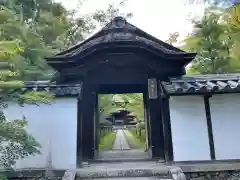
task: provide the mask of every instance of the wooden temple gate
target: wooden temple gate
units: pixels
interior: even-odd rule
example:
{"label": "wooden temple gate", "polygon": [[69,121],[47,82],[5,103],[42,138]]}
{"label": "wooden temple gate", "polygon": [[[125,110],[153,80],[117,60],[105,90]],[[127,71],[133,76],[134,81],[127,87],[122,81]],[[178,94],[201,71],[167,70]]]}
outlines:
{"label": "wooden temple gate", "polygon": [[178,49],[155,38],[129,23],[123,17],[116,17],[100,31],[90,38],[75,46],[54,56],[47,59],[49,64],[59,72],[55,77],[55,81],[62,84],[67,83],[82,83],[81,93],[78,99],[77,146],[77,157],[78,165],[81,160],[90,160],[95,158],[98,148],[98,139],[97,135],[98,125],[98,94],[131,93],[143,93],[144,97],[145,110],[147,117],[148,147],[152,158],[159,158],[172,161],[173,153],[169,107],[169,98],[164,91],[164,88],[160,86],[160,81],[167,81],[169,77],[178,77],[185,74],[185,66],[195,58],[196,53],[187,53]]}

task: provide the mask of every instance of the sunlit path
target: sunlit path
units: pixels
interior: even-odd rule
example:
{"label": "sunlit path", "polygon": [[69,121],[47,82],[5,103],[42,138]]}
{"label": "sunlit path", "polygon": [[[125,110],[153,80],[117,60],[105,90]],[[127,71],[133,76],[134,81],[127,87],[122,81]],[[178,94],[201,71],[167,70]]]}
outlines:
{"label": "sunlit path", "polygon": [[125,136],[123,130],[117,130],[116,138],[114,143],[113,146],[112,150],[130,150],[130,148]]}
{"label": "sunlit path", "polygon": [[99,157],[98,159],[103,160],[118,160],[127,161],[125,160],[149,159],[149,154],[143,150],[141,149],[131,149],[127,141],[125,133],[130,133],[126,130],[118,129],[120,130],[117,130],[116,138],[111,151],[106,151],[100,152]]}

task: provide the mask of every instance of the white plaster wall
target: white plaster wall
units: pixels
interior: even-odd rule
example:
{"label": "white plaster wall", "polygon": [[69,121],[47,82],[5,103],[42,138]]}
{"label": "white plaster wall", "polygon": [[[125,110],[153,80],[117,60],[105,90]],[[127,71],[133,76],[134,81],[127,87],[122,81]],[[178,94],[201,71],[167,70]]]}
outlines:
{"label": "white plaster wall", "polygon": [[36,139],[42,146],[41,151],[41,155],[31,156],[24,159],[20,160],[16,163],[16,168],[42,168],[47,166],[47,158],[50,151],[52,152],[52,163],[54,168],[64,169],[69,168],[76,168],[76,139],[77,107],[77,102],[76,98],[61,98],[55,100],[57,101],[51,103],[51,105],[41,104],[39,106],[33,105],[25,105],[24,107],[20,107],[17,105],[9,102],[9,107],[5,111],[5,115],[9,120],[13,119],[20,118],[24,115],[28,121],[28,125],[27,129]]}
{"label": "white plaster wall", "polygon": [[225,159],[240,159],[240,140],[239,142],[240,134],[240,95],[238,94],[225,94],[223,95],[214,95],[210,100],[211,113],[213,130],[214,139],[215,147],[215,151],[216,159],[220,160]]}
{"label": "white plaster wall", "polygon": [[170,111],[172,132],[173,144],[174,157],[174,161],[184,161],[205,160],[210,160],[210,153],[208,139],[207,126],[205,113],[204,102],[203,98],[199,96],[183,96],[179,97],[170,97]]}

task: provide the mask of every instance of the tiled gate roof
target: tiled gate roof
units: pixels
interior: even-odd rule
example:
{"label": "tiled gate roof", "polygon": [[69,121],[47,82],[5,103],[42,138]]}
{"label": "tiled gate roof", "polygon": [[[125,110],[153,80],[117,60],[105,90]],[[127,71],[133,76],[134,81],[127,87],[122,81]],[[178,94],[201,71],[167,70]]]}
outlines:
{"label": "tiled gate roof", "polygon": [[50,83],[48,82],[50,81],[36,81],[34,82],[25,82],[25,87],[21,89],[23,90],[21,91],[49,91],[56,95],[57,96],[78,96],[81,90],[81,84],[70,84],[58,85]]}
{"label": "tiled gate roof", "polygon": [[[171,95],[184,95],[191,94],[222,93],[240,93],[240,74],[224,74],[222,75],[201,75],[189,76],[185,76],[181,78],[172,78],[167,82],[160,82],[167,93]],[[81,89],[81,84],[68,84],[60,85],[52,84],[47,81],[37,81],[33,82],[25,82],[25,86],[22,90],[27,91],[25,90],[34,91],[50,91],[59,96],[77,96]]]}
{"label": "tiled gate roof", "polygon": [[227,74],[225,75],[205,75],[191,76],[187,76],[180,78],[172,79],[171,78],[169,82],[161,82],[161,83],[168,94],[184,94],[205,93],[229,93],[240,92],[240,74]]}

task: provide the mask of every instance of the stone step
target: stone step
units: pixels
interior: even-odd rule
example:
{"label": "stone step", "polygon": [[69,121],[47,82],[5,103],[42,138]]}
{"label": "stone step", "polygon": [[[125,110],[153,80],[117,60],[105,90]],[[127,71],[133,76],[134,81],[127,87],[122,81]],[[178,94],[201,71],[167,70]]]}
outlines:
{"label": "stone step", "polygon": [[[109,180],[107,179],[112,180],[136,180],[136,178],[134,177],[127,177],[123,178],[122,177],[118,178],[109,178],[105,179],[107,178],[101,178],[96,180]],[[158,177],[138,177],[137,180],[172,180],[172,178],[170,179],[162,179]]]}
{"label": "stone step", "polygon": [[158,161],[159,163],[163,163],[166,161],[164,160],[159,160],[150,158],[146,159],[148,158],[141,158],[143,159],[137,158],[124,158],[120,159],[96,159],[93,161],[91,162],[96,163],[116,163],[131,162],[156,162]]}
{"label": "stone step", "polygon": [[156,169],[144,168],[135,168],[131,169],[112,169],[102,170],[102,171],[98,169],[99,170],[78,170],[76,173],[76,177],[80,178],[81,179],[85,179],[104,178],[108,178],[133,177],[153,177],[155,176],[160,177],[163,179],[168,179],[172,177],[168,170],[169,169],[163,168]]}
{"label": "stone step", "polygon": [[127,179],[132,180],[137,178],[138,179],[145,179],[174,180],[186,180],[186,179],[180,168],[171,166],[167,166],[163,164],[159,164],[151,162],[136,162],[132,163],[115,163],[117,164],[112,163],[108,164],[109,163],[103,164],[93,164],[83,168],[77,169],[76,174],[76,180],[99,179],[113,179],[111,180],[118,179]]}

